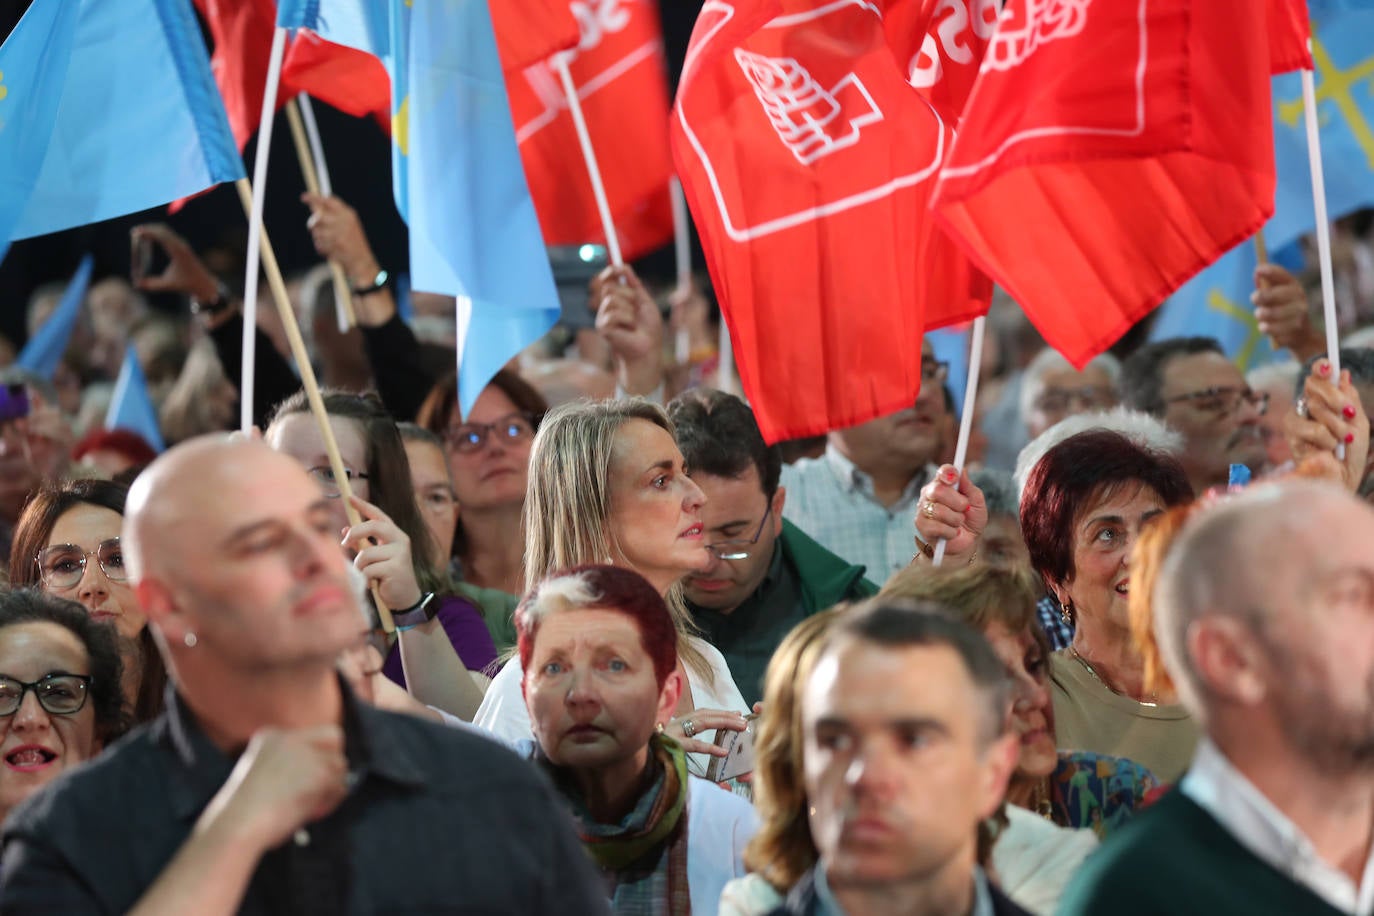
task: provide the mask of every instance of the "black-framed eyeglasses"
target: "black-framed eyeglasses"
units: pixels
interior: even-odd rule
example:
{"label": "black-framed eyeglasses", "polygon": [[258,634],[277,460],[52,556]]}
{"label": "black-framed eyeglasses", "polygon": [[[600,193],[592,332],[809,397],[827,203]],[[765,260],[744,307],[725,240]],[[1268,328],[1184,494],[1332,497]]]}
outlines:
{"label": "black-framed eyeglasses", "polygon": [[446,438],[450,447],[461,453],[471,453],[480,450],[488,442],[488,437],[493,435],[504,444],[513,444],[532,439],[534,435],[534,419],[532,415],[522,412],[517,412],[502,417],[489,424],[467,423],[452,427],[447,431]]}
{"label": "black-framed eyeglasses", "polygon": [[733,539],[706,545],[708,550],[721,560],[742,560],[748,558],[752,550],[757,544],[771,514],[771,501],[769,506],[766,510],[753,537],[748,539]]}
{"label": "black-framed eyeglasses", "polygon": [[1164,400],[1164,405],[1188,401],[1199,410],[1222,417],[1230,415],[1238,409],[1243,402],[1255,407],[1260,416],[1266,413],[1270,397],[1269,392],[1257,392],[1248,387],[1223,386],[1204,389],[1172,397]]}
{"label": "black-framed eyeglasses", "polygon": [[949,362],[943,360],[923,359],[921,363],[921,380],[923,384],[933,382],[943,383],[948,378]]}
{"label": "black-framed eyeglasses", "polygon": [[104,574],[112,581],[126,581],[127,575],[119,539],[115,537],[101,542],[94,551],[86,551],[74,544],[55,544],[38,551],[35,558],[42,582],[49,588],[64,589],[75,587],[82,580],[90,557],[94,557]]}
{"label": "black-framed eyeglasses", "polygon": [[[339,498],[341,494],[341,489],[332,468],[328,466],[318,466],[307,469],[307,473],[319,484],[327,498]],[[351,485],[353,480],[368,480],[368,474],[344,468],[345,477]]]}
{"label": "black-framed eyeglasses", "polygon": [[86,703],[92,676],[54,673],[47,675],[35,682],[29,683],[7,676],[0,676],[0,718],[14,715],[21,708],[26,692],[33,691],[40,705],[47,713],[55,715],[71,715],[80,711]]}
{"label": "black-framed eyeglasses", "polygon": [[1077,388],[1047,388],[1035,399],[1034,404],[1038,409],[1048,412],[1055,413],[1067,411],[1076,403],[1084,409],[1110,406],[1116,399],[1115,389],[1109,386],[1086,386]]}

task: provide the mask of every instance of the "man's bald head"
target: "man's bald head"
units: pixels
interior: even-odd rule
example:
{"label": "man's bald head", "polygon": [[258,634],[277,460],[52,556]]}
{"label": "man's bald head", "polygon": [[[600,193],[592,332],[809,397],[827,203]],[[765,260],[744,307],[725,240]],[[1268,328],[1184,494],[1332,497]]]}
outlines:
{"label": "man's bald head", "polygon": [[138,583],[145,575],[162,576],[179,565],[180,547],[207,536],[225,507],[243,488],[265,482],[268,477],[299,478],[301,483],[314,487],[299,463],[258,441],[225,434],[211,434],[182,442],[159,457],[138,476],[129,492],[121,541],[131,581]]}
{"label": "man's bald head", "polygon": [[1358,504],[1348,493],[1332,485],[1314,481],[1293,480],[1256,486],[1203,511],[1189,523],[1169,550],[1153,594],[1154,630],[1167,665],[1185,703],[1195,715],[1204,713],[1206,694],[1195,663],[1188,650],[1188,631],[1195,622],[1214,615],[1238,619],[1257,632],[1280,609],[1293,605],[1304,582],[1310,580],[1322,542],[1321,532],[1336,536],[1328,520]]}

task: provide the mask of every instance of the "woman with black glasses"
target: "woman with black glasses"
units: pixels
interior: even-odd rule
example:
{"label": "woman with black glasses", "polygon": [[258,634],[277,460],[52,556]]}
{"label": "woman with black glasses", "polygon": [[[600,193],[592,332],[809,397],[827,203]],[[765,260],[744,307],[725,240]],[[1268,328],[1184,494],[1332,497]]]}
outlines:
{"label": "woman with black glasses", "polygon": [[10,585],[15,588],[34,587],[84,606],[93,619],[111,624],[122,649],[125,700],[136,723],[149,721],[161,712],[166,681],[165,669],[142,612],[127,581],[120,541],[127,487],[109,480],[81,479],[42,488],[26,506],[16,528],[9,568]]}
{"label": "woman with black glasses", "polygon": [[264,437],[269,446],[300,461],[337,509],[342,546],[353,556],[354,564],[392,611],[398,637],[386,647],[385,673],[421,701],[464,719],[472,719],[488,680],[480,673],[496,659],[496,651],[479,611],[471,601],[449,593],[443,573],[433,566],[429,532],[419,509],[402,438],[397,425],[376,397],[326,390],[323,400],[362,522],[349,528],[342,502],[340,485],[329,466],[322,436],[302,391],[278,405]]}
{"label": "woman with black glasses", "polygon": [[98,623],[77,604],[33,589],[0,592],[0,763],[0,822],[13,808],[68,769],[92,757],[126,730],[128,722],[120,686],[122,669],[116,631],[112,627]]}

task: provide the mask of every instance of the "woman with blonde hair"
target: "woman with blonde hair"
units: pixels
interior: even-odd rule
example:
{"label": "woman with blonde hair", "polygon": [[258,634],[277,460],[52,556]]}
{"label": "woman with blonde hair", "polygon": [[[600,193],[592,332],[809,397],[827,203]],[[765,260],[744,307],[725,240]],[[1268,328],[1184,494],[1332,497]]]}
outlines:
{"label": "woman with blonde hair", "polygon": [[[527,590],[555,570],[593,563],[614,565],[638,571],[666,599],[678,636],[679,665],[688,683],[666,731],[687,749],[692,772],[702,776],[711,756],[725,756],[713,743],[715,729],[744,730],[747,708],[721,653],[694,633],[679,582],[688,573],[705,567],[710,561],[699,511],[705,497],[689,477],[674,439],[674,427],[661,407],[639,398],[610,401],[568,403],[545,416],[533,443],[524,509],[525,549],[525,583]],[[511,660],[493,682],[474,722],[503,739],[513,743],[531,737],[531,725],[521,693],[522,672],[517,660]]]}

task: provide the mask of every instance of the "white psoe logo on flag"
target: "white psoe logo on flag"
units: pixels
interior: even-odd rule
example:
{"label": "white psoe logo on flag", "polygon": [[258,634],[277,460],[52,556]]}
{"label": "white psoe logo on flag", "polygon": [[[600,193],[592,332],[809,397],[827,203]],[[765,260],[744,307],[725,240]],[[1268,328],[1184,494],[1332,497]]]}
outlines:
{"label": "white psoe logo on flag", "polygon": [[1004,12],[984,58],[984,66],[997,70],[1007,70],[1022,63],[1043,44],[1076,35],[1084,29],[1091,0],[1026,0],[1024,5]]}
{"label": "white psoe logo on flag", "polygon": [[830,91],[823,88],[799,62],[791,58],[772,58],[735,48],[734,55],[779,137],[800,163],[808,165],[829,154],[857,143],[862,126],[881,121],[884,117],[863,83],[852,73],[845,75]]}

